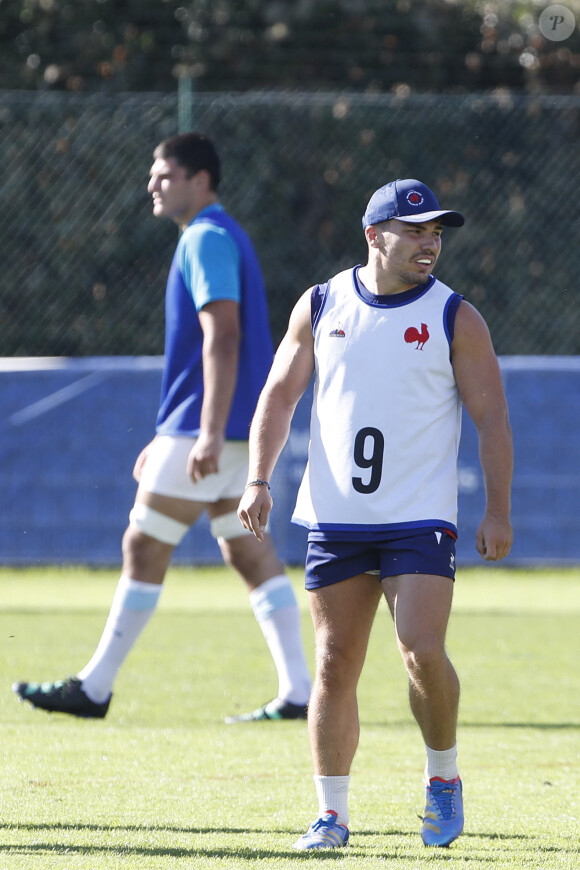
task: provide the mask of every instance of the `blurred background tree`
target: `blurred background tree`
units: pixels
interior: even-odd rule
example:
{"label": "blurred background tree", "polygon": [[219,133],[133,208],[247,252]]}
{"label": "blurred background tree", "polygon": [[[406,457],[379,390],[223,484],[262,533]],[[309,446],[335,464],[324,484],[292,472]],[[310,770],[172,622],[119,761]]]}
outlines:
{"label": "blurred background tree", "polygon": [[[490,323],[497,350],[503,354],[580,354],[580,297],[575,288],[575,253],[580,242],[580,220],[565,207],[580,183],[580,30],[559,42],[542,37],[538,19],[550,0],[127,0],[0,0],[0,214],[0,356],[154,354],[163,353],[163,289],[176,237],[175,225],[153,218],[146,186],[152,150],[162,138],[193,126],[206,131],[217,141],[225,170],[220,196],[253,237],[264,270],[275,340],[282,336],[293,301],[307,286],[366,256],[359,216],[379,180],[419,176],[469,218],[461,235],[449,234],[439,276],[476,304]],[[564,1],[580,24],[580,0]]]}
{"label": "blurred background tree", "polygon": [[[0,81],[2,88],[118,92],[175,90],[177,77],[190,75],[199,91],[247,91],[252,89],[347,90],[364,93],[415,92],[469,92],[503,87],[528,92],[580,93],[580,37],[578,29],[565,43],[545,39],[538,29],[538,15],[548,3],[535,0],[342,0],[73,0],[0,0]],[[567,0],[566,6],[579,16],[580,0]]]}

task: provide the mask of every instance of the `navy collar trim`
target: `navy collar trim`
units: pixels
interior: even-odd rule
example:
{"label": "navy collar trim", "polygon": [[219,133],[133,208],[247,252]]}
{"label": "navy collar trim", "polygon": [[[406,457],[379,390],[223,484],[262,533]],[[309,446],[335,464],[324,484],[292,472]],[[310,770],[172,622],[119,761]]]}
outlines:
{"label": "navy collar trim", "polygon": [[426,284],[420,285],[400,293],[387,295],[381,295],[370,292],[359,279],[358,272],[361,266],[357,266],[353,271],[353,279],[355,291],[362,301],[375,307],[382,307],[386,308],[399,307],[411,303],[425,294],[433,285],[436,279],[432,275]]}

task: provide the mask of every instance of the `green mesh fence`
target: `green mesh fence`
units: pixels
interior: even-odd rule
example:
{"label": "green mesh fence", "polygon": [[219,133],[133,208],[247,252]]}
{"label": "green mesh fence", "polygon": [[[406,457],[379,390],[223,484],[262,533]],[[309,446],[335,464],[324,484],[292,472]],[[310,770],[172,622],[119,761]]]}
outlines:
{"label": "green mesh fence", "polygon": [[580,296],[573,282],[572,262],[580,246],[580,219],[576,193],[580,185],[580,97],[514,96],[505,92],[489,96],[371,96],[340,94],[192,94],[186,107],[177,95],[139,94],[110,96],[31,92],[0,92],[1,230],[0,356],[162,354],[164,284],[178,232],[172,222],[153,219],[146,187],[153,148],[162,139],[179,131],[179,114],[215,140],[223,161],[222,201],[253,236],[265,274],[275,341],[281,339],[292,305],[307,287],[366,257],[360,218],[370,195],[379,186],[396,177],[419,177],[435,190],[443,204],[466,213],[466,227],[446,231],[437,275],[478,307],[489,323],[497,351],[502,354],[580,354]]}

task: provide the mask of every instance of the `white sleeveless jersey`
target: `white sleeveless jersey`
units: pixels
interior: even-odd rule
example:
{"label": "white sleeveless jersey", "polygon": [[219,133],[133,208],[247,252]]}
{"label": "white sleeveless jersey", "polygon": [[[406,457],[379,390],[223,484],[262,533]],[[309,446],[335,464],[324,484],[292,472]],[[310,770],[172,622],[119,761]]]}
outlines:
{"label": "white sleeveless jersey", "polygon": [[339,273],[326,286],[322,304],[314,320],[315,379],[308,460],[292,520],[316,532],[357,533],[392,531],[438,525],[456,532],[457,514],[457,460],[461,423],[461,403],[450,359],[449,308],[454,312],[462,297],[433,277],[427,285],[395,296],[378,296],[365,290],[356,279],[356,269]]}

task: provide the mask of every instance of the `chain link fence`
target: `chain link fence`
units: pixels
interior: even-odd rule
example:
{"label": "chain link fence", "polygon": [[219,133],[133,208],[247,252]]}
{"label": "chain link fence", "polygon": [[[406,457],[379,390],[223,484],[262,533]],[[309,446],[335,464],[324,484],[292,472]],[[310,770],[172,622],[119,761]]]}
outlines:
{"label": "chain link fence", "polygon": [[293,303],[307,287],[366,257],[360,217],[373,190],[395,177],[419,177],[435,190],[444,206],[464,211],[468,222],[462,230],[446,230],[437,275],[479,308],[488,321],[498,354],[580,354],[580,296],[573,280],[573,259],[580,247],[580,216],[576,192],[580,185],[580,97],[492,95],[380,95],[259,93],[255,94],[191,94],[183,106],[183,94],[80,95],[34,92],[0,92],[0,158],[3,174],[0,215],[0,356],[146,355],[163,353],[164,285],[178,231],[171,222],[153,219],[146,185],[154,146],[186,124],[213,137],[223,161],[222,202],[252,235],[262,263],[269,296],[272,326],[276,343],[281,338]]}

